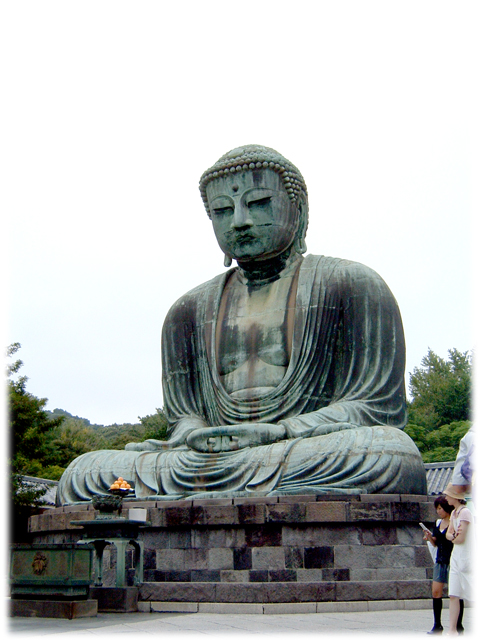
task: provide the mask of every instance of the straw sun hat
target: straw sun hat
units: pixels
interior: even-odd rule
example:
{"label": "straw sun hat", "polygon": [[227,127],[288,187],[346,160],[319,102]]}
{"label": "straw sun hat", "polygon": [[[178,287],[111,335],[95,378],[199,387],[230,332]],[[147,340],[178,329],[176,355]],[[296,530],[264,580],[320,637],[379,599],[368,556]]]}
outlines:
{"label": "straw sun hat", "polygon": [[450,484],[444,489],[443,494],[455,499],[459,500],[463,500],[465,499],[465,495],[464,493],[460,493],[454,490],[452,484]]}

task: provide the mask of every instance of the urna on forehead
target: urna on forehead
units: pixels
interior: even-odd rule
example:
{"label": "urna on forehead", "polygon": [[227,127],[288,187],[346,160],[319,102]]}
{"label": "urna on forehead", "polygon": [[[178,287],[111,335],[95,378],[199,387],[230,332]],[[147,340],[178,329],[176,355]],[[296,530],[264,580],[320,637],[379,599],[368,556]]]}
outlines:
{"label": "urna on forehead", "polygon": [[282,177],[276,172],[268,167],[265,167],[231,173],[227,172],[219,176],[207,183],[206,190],[210,205],[212,202],[212,198],[221,194],[230,194],[241,193],[256,188],[282,191],[286,195]]}
{"label": "urna on forehead", "polygon": [[204,172],[200,180],[200,192],[207,212],[209,211],[206,190],[208,183],[218,177],[257,169],[271,169],[280,175],[284,186],[291,200],[296,202],[300,195],[306,204],[308,200],[307,188],[303,177],[298,169],[282,155],[273,149],[259,145],[249,145],[233,149],[222,156],[214,165]]}

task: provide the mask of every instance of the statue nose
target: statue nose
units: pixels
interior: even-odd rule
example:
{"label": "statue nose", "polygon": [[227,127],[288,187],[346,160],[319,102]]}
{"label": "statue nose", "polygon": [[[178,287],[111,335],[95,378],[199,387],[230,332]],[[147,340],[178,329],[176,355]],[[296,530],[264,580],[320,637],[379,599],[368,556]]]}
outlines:
{"label": "statue nose", "polygon": [[234,213],[232,221],[232,228],[238,229],[252,226],[253,222],[250,217],[250,213],[248,208],[244,203],[238,202],[235,206]]}

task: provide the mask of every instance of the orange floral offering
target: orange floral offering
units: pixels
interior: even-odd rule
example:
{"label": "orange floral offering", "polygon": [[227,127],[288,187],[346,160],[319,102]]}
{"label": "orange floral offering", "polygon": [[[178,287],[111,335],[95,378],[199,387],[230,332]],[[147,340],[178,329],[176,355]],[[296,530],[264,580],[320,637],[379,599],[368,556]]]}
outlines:
{"label": "orange floral offering", "polygon": [[119,477],[110,487],[111,492],[112,491],[127,491],[131,489],[131,485],[127,482],[121,477]]}

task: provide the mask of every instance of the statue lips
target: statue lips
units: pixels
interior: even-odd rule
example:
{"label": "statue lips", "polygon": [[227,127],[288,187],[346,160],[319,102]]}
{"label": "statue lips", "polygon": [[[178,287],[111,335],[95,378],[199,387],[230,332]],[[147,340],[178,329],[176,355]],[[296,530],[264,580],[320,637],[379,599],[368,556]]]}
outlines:
{"label": "statue lips", "polygon": [[249,231],[237,231],[233,230],[226,233],[225,232],[225,236],[229,244],[234,246],[236,244],[247,244],[258,239],[258,235]]}

